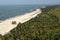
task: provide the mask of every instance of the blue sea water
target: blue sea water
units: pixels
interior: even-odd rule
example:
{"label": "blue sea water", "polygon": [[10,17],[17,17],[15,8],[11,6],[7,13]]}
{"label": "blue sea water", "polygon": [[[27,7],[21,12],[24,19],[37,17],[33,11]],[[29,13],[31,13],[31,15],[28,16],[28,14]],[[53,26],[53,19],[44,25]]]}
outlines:
{"label": "blue sea water", "polygon": [[4,20],[9,18],[14,17],[18,15],[22,15],[28,12],[30,12],[38,8],[39,8],[43,7],[39,5],[0,5],[0,20]]}

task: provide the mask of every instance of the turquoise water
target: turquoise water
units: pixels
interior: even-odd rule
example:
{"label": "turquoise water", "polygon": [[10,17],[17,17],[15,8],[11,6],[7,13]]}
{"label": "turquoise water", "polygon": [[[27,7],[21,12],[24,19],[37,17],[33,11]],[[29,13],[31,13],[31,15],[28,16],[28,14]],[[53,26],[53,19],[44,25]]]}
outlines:
{"label": "turquoise water", "polygon": [[0,20],[4,20],[9,18],[14,17],[18,15],[22,15],[28,12],[34,11],[36,9],[42,7],[39,5],[0,5]]}

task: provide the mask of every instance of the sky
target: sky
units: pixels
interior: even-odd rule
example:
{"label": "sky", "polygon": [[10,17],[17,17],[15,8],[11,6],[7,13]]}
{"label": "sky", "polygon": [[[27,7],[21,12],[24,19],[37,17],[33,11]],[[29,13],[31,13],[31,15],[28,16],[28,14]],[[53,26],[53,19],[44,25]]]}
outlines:
{"label": "sky", "polygon": [[12,5],[23,4],[60,4],[60,0],[0,0],[0,5]]}

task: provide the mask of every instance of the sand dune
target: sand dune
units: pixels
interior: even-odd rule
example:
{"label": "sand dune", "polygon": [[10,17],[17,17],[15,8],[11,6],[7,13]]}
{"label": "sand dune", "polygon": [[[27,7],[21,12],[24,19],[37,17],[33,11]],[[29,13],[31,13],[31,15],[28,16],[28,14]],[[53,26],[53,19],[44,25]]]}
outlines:
{"label": "sand dune", "polygon": [[[6,34],[11,30],[17,26],[19,22],[22,23],[23,23],[35,17],[42,12],[41,11],[40,9],[36,9],[38,10],[28,13],[24,14],[24,15],[13,17],[9,19],[7,19],[3,21],[1,21],[0,26],[0,34],[2,35]],[[16,21],[17,23],[14,25],[13,26],[12,21]]]}

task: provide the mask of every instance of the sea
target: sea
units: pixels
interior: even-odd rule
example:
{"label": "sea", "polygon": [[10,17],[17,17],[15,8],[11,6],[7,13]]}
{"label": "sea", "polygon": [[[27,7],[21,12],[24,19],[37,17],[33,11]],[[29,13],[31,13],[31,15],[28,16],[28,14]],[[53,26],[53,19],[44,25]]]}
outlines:
{"label": "sea", "polygon": [[40,5],[0,5],[0,20],[3,20],[11,18],[19,15],[23,15],[23,14],[31,12],[37,9],[43,7]]}

